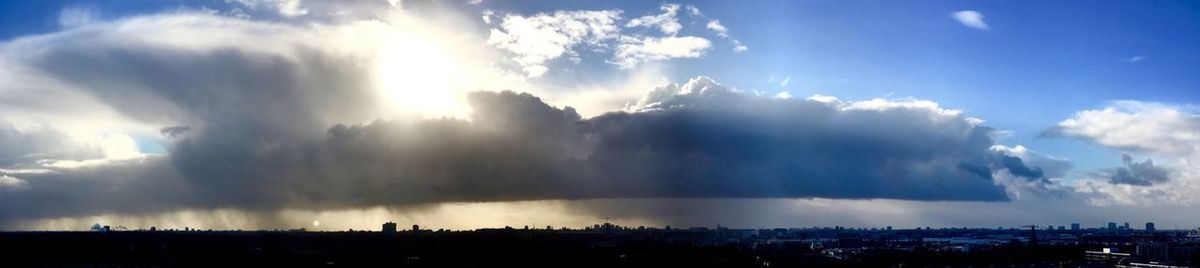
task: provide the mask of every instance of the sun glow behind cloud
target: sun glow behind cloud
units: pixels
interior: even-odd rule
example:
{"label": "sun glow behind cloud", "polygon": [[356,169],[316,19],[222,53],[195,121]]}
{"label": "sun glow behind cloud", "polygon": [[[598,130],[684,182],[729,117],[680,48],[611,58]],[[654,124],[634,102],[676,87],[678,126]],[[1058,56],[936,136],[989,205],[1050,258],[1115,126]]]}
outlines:
{"label": "sun glow behind cloud", "polygon": [[458,79],[468,76],[453,55],[442,46],[412,33],[397,32],[386,38],[378,59],[377,67],[374,71],[380,88],[385,98],[393,105],[402,110],[416,112],[421,114],[437,116],[444,115],[461,116],[465,114],[466,107],[462,101],[462,94],[465,90],[463,80]]}

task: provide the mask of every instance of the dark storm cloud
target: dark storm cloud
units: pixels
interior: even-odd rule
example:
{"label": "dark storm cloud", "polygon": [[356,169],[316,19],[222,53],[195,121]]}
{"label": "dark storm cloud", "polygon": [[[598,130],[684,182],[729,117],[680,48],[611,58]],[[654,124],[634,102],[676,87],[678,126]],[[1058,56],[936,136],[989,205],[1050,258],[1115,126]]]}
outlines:
{"label": "dark storm cloud", "polygon": [[1125,165],[1108,172],[1109,182],[1113,184],[1124,184],[1144,186],[1165,182],[1169,179],[1169,171],[1163,167],[1155,165],[1151,159],[1147,159],[1142,162],[1135,162],[1129,154],[1122,154],[1122,160]]}
{"label": "dark storm cloud", "polygon": [[[606,198],[711,197],[763,198],[774,197],[885,198],[920,200],[1007,200],[1003,187],[990,180],[990,166],[1003,167],[990,150],[989,129],[927,108],[896,108],[881,110],[845,110],[834,104],[805,100],[773,100],[736,94],[724,105],[685,105],[639,112],[616,112],[585,120],[569,108],[559,109],[548,105],[532,95],[507,92],[474,92],[469,99],[476,112],[472,121],[453,119],[376,121],[368,124],[334,126],[319,140],[269,144],[256,136],[227,135],[233,131],[189,133],[176,141],[170,156],[29,178],[30,190],[3,198],[20,204],[50,198],[69,205],[9,212],[5,216],[44,217],[106,212],[135,213],[197,207],[266,210],[286,208],[333,208],[457,201]],[[73,176],[124,178],[120,182],[70,181]],[[255,137],[247,141],[230,140],[237,137]],[[909,124],[886,123],[903,119]]]}
{"label": "dark storm cloud", "polygon": [[1003,168],[1002,163],[991,163],[989,129],[976,126],[957,116],[936,115],[930,109],[840,110],[837,105],[805,100],[775,100],[744,96],[720,87],[714,95],[727,100],[710,99],[684,104],[679,100],[670,108],[636,112],[617,112],[582,120],[571,108],[557,109],[528,94],[479,92],[469,96],[476,115],[471,122],[447,119],[411,122],[377,122],[365,125],[333,127],[321,155],[333,158],[321,169],[361,187],[356,197],[368,203],[548,199],[681,197],[734,197],[755,198],[778,197],[884,198],[924,200],[1007,200],[1003,188],[991,180],[991,166]]}
{"label": "dark storm cloud", "polygon": [[[6,220],[94,215],[105,213],[149,213],[193,209],[231,208],[257,211],[352,208],[381,205],[393,206],[453,201],[486,201],[609,198],[824,198],[1008,201],[1004,187],[993,180],[993,173],[1002,170],[1033,180],[1043,178],[1041,169],[991,150],[993,130],[954,111],[943,110],[930,102],[877,100],[862,102],[765,98],[736,91],[701,76],[683,85],[659,86],[631,111],[615,112],[584,119],[571,108],[557,108],[532,95],[510,92],[475,92],[467,97],[474,111],[470,119],[397,119],[373,122],[377,95],[359,59],[331,53],[299,42],[275,52],[218,45],[201,48],[171,46],[152,42],[126,41],[107,28],[87,28],[37,44],[38,52],[10,58],[50,79],[74,86],[137,122],[162,126],[169,154],[74,168],[57,168],[45,173],[20,175],[26,186],[0,196],[0,223]],[[21,144],[20,138],[0,128],[0,144]],[[16,159],[40,150],[6,150],[0,157]]]}
{"label": "dark storm cloud", "polygon": [[1011,173],[1018,176],[1033,179],[1039,179],[1044,178],[1044,171],[1039,167],[1033,167],[1027,166],[1023,160],[1020,157],[1004,155],[999,155],[1000,163]]}
{"label": "dark storm cloud", "polygon": [[119,161],[100,166],[88,166],[72,169],[52,170],[44,173],[24,174],[15,175],[27,182],[27,188],[13,191],[0,191],[0,226],[11,220],[97,215],[107,213],[118,213],[133,214],[161,212],[194,207],[198,196],[192,187],[182,180],[178,173],[169,163],[165,157],[153,156],[148,158]]}

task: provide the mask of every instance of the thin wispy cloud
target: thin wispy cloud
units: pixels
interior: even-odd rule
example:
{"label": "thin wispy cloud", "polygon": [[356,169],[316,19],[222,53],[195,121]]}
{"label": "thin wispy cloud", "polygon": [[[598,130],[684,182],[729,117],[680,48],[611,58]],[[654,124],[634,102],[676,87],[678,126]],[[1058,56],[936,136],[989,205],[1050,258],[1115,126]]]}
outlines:
{"label": "thin wispy cloud", "polygon": [[1130,57],[1125,59],[1125,61],[1130,62],[1140,62],[1146,59],[1146,57],[1144,56],[1139,55],[1137,56]]}
{"label": "thin wispy cloud", "polygon": [[951,17],[959,22],[965,26],[981,30],[986,30],[990,29],[988,25],[984,20],[983,14],[977,11],[971,10],[965,10],[961,11],[958,11],[951,14]]}

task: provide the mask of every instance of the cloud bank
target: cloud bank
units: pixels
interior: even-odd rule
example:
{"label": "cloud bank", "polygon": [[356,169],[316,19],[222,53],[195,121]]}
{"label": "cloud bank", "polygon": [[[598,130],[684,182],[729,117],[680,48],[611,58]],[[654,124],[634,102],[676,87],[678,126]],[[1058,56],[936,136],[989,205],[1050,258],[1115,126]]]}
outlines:
{"label": "cloud bank", "polygon": [[[942,108],[935,102],[917,99],[845,101],[823,95],[805,99],[764,97],[727,87],[705,76],[654,87],[624,109],[585,118],[572,108],[555,106],[534,95],[489,87],[464,95],[470,112],[465,116],[435,118],[389,113],[394,103],[429,102],[433,95],[461,87],[430,88],[442,80],[468,80],[473,77],[436,76],[447,79],[431,80],[421,70],[460,67],[375,64],[388,51],[358,42],[330,42],[334,40],[371,40],[408,50],[389,60],[425,63],[438,50],[412,44],[411,39],[377,40],[389,23],[410,25],[406,19],[300,24],[258,21],[208,12],[181,12],[92,23],[51,34],[21,38],[3,44],[0,53],[0,188],[0,224],[20,220],[116,214],[139,215],[180,211],[233,209],[262,213],[287,210],[330,210],[461,202],[619,198],[804,198],[1001,201],[1011,200],[1010,187],[1050,186],[1055,167],[1034,165],[1039,159],[1017,149],[997,150],[996,131],[957,110]],[[647,61],[700,56],[711,45],[707,39],[678,35],[668,18],[679,16],[678,7],[664,6],[663,13],[643,18],[657,34],[615,34],[617,11],[504,16],[488,38],[475,41],[526,57],[526,75],[553,59],[573,55],[575,46],[612,47],[616,61]],[[288,7],[293,1],[259,2],[292,18],[323,14],[314,6]],[[163,153],[145,152],[146,143],[161,145]],[[700,15],[693,6],[687,14]]]}

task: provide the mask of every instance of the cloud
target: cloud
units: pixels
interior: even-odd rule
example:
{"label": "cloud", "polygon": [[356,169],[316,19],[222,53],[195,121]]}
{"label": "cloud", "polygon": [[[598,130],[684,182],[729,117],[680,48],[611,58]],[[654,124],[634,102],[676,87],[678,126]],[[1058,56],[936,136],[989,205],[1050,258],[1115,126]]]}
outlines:
{"label": "cloud", "polygon": [[303,6],[302,0],[226,0],[226,3],[237,3],[251,10],[256,10],[260,8],[265,8],[276,12],[280,15],[287,17],[292,17],[308,15],[310,10]]}
{"label": "cloud", "polygon": [[523,66],[523,70],[528,77],[537,77],[543,75],[549,68],[545,66],[550,61],[564,56],[579,57],[578,52],[574,50],[577,45],[583,45],[599,48],[607,46],[606,40],[618,38],[619,27],[616,23],[620,18],[622,10],[598,10],[594,11],[557,11],[551,14],[541,13],[530,16],[507,14],[500,18],[497,28],[491,30],[487,43],[516,54],[514,61]]}
{"label": "cloud", "polygon": [[0,190],[12,191],[19,190],[23,190],[28,187],[28,183],[25,181],[18,178],[6,175],[0,175]]}
{"label": "cloud", "polygon": [[76,28],[86,26],[95,23],[99,20],[94,10],[89,8],[76,6],[77,7],[69,7],[60,11],[58,19],[59,26],[65,29]]}
{"label": "cloud", "polygon": [[[1122,165],[1114,168],[1097,170],[1081,177],[1075,188],[1077,193],[1088,197],[1090,204],[1103,206],[1124,205],[1138,206],[1159,205],[1189,205],[1200,204],[1200,200],[1195,193],[1200,192],[1200,170],[1189,164],[1200,160],[1200,120],[1193,106],[1134,101],[1115,101],[1103,108],[1080,111],[1042,133],[1042,137],[1059,137],[1077,139],[1127,153],[1120,154]],[[1141,162],[1134,161],[1131,153],[1169,161],[1156,162],[1149,159]]]}
{"label": "cloud", "polygon": [[625,27],[650,27],[657,28],[664,34],[671,36],[675,35],[683,28],[676,16],[680,8],[680,4],[663,4],[660,8],[664,13],[657,15],[648,15],[632,19],[626,23]]}
{"label": "cloud", "polygon": [[716,32],[719,37],[724,37],[722,38],[728,37],[728,29],[722,25],[720,24],[719,20],[712,20],[706,24],[706,28],[707,28]]}
{"label": "cloud", "polygon": [[[1020,145],[1013,146],[997,145],[990,148],[994,151],[1006,156],[1005,161],[1008,166],[1012,166],[1019,170],[1025,170],[1026,177],[1062,178],[1066,176],[1066,172],[1072,168],[1073,164],[1067,159],[1040,154]],[[1016,159],[1028,167],[1017,167]],[[1015,175],[1023,172],[1014,172]],[[1014,157],[1017,159],[1008,158],[1006,157]]]}
{"label": "cloud", "polygon": [[969,27],[981,30],[988,30],[989,26],[983,21],[984,17],[982,13],[972,10],[964,10],[962,11],[958,11],[951,14],[951,17],[966,26]]}
{"label": "cloud", "polygon": [[[564,57],[579,64],[587,54],[612,53],[612,58],[605,60],[621,69],[632,69],[644,63],[679,58],[702,58],[713,45],[709,39],[699,36],[678,36],[683,27],[678,16],[681,5],[668,3],[659,7],[662,13],[633,18],[621,25],[623,11],[618,9],[606,10],[579,10],[571,11],[561,10],[550,13],[539,13],[532,15],[509,14],[498,16],[495,11],[484,10],[482,18],[485,24],[494,25],[487,43],[513,54],[513,60],[527,77],[540,77],[550,70],[551,61]],[[715,20],[711,20],[706,27],[714,30],[718,37],[730,40],[735,52],[747,51],[746,45],[728,35],[728,29]],[[706,18],[693,6],[687,6],[694,17]],[[654,32],[639,31],[630,28],[649,28],[658,30]]]}
{"label": "cloud", "polygon": [[744,45],[739,41],[737,40],[733,40],[734,47],[733,50],[738,53],[744,52],[748,50],[748,47]]}
{"label": "cloud", "polygon": [[[1005,190],[991,175],[1016,166],[995,161],[990,127],[929,101],[880,99],[858,102],[781,99],[744,94],[703,77],[655,88],[628,110],[583,119],[573,108],[551,106],[533,95],[510,92],[471,92],[471,119],[396,119],[366,123],[378,115],[371,106],[377,95],[357,58],[306,46],[308,35],[292,32],[295,28],[255,24],[210,16],[180,15],[122,21],[121,31],[105,28],[9,43],[9,48],[37,47],[43,52],[11,58],[42,75],[92,95],[133,120],[163,126],[169,154],[130,158],[128,137],[115,136],[99,155],[121,158],[100,164],[71,167],[45,165],[51,172],[20,175],[24,190],[0,196],[0,206],[48,204],[39,200],[55,199],[54,206],[0,210],[0,220],[80,216],[110,213],[156,213],[190,209],[236,208],[251,211],[276,211],[286,209],[340,209],[453,202],[609,198],[759,198],[782,197],[877,198],[924,200],[1008,200]],[[222,42],[167,42],[156,39],[111,38],[119,36],[162,36],[149,33],[189,31],[211,27],[257,32],[264,26],[279,36],[256,35],[259,47],[234,47]],[[35,148],[5,147],[16,162],[28,163],[27,155],[55,146],[51,142]],[[22,141],[29,131],[11,131],[1,142]]]}
{"label": "cloud", "polygon": [[1103,109],[1085,110],[1077,112],[1071,117],[1060,122],[1055,126],[1043,132],[1043,137],[1065,137],[1079,139],[1123,150],[1177,156],[1195,154],[1200,145],[1200,116],[1190,112],[1190,108],[1150,102],[1128,101],[1115,101]]}
{"label": "cloud", "polygon": [[1125,61],[1130,62],[1139,62],[1145,60],[1146,58],[1145,56],[1137,55],[1139,56],[1135,56],[1125,59]]}
{"label": "cloud", "polygon": [[[122,19],[57,33],[19,38],[3,44],[0,72],[0,119],[13,122],[0,130],[0,168],[7,193],[0,195],[0,224],[17,220],[110,215],[145,215],[186,211],[234,210],[263,215],[292,210],[347,210],[381,207],[425,206],[436,203],[623,198],[808,198],[1001,201],[1013,199],[1007,183],[1044,184],[1050,171],[1019,155],[1004,155],[993,150],[995,131],[975,119],[931,101],[917,99],[846,101],[831,97],[777,98],[746,93],[703,77],[655,86],[625,109],[588,117],[528,93],[482,91],[463,94],[469,107],[462,118],[392,113],[396,94],[414,102],[430,102],[463,88],[494,89],[510,86],[487,72],[451,72],[446,80],[470,82],[482,76],[486,82],[442,87],[424,77],[431,61],[404,61],[440,52],[433,48],[457,45],[409,36],[414,30],[440,37],[431,27],[394,31],[394,27],[414,27],[414,20],[292,23],[258,21],[190,11]],[[638,62],[702,56],[709,40],[690,36],[614,36],[596,46]],[[587,46],[597,32],[576,13],[566,12],[529,16],[503,15],[495,21],[507,36],[530,31],[571,39],[566,47]],[[164,146],[166,154],[145,154],[136,147],[147,140]],[[535,65],[572,53],[542,54]],[[492,45],[528,46],[512,38]],[[613,14],[597,11],[584,16],[601,20]],[[477,47],[484,40],[467,38],[465,47]],[[474,59],[474,49],[453,50]],[[312,17],[320,13],[304,2]],[[459,58],[432,58],[453,63]],[[445,67],[451,70],[484,64]]]}
{"label": "cloud", "polygon": [[[729,29],[722,24],[719,20],[710,18],[708,23],[706,24],[706,28],[713,31],[720,38],[728,40],[733,46],[733,51],[737,53],[743,52],[749,49],[741,41],[732,37],[729,33]],[[702,14],[699,9],[690,5],[686,7],[693,12],[690,12],[695,16],[704,18],[708,18]]]}
{"label": "cloud", "polygon": [[791,77],[790,76],[785,78],[779,82],[779,85],[785,87],[789,85]]}
{"label": "cloud", "polygon": [[1125,165],[1117,168],[1111,173],[1109,182],[1113,184],[1125,184],[1147,186],[1152,184],[1164,182],[1169,179],[1169,171],[1161,167],[1156,167],[1152,160],[1148,159],[1140,163],[1132,160],[1132,157],[1127,154],[1122,154],[1122,161]]}
{"label": "cloud", "polygon": [[625,40],[617,46],[613,60],[611,62],[624,69],[629,69],[637,66],[645,62],[656,61],[678,58],[699,58],[704,56],[706,51],[712,46],[711,42],[706,39],[692,36],[685,36],[683,37],[666,37],[660,38],[648,37],[641,39],[629,38]]}
{"label": "cloud", "polygon": [[[773,99],[741,94],[702,76],[682,85],[668,84],[651,91],[631,112],[619,112],[583,119],[570,108],[555,108],[528,94],[480,92],[470,95],[475,114],[471,121],[441,120],[410,122],[383,121],[362,125],[333,127],[323,150],[332,162],[305,164],[345,176],[372,189],[388,192],[353,194],[368,201],[383,203],[548,199],[680,197],[699,198],[728,197],[789,197],[890,198],[926,200],[1007,200],[1002,187],[991,181],[989,128],[978,127],[957,113],[928,105],[879,101],[868,105]],[[323,185],[324,194],[335,194],[344,185]],[[877,128],[892,128],[907,135],[881,135]],[[927,144],[925,140],[946,141],[937,147]],[[963,170],[962,165],[971,165],[975,170]],[[323,196],[331,202],[343,199]]]}

